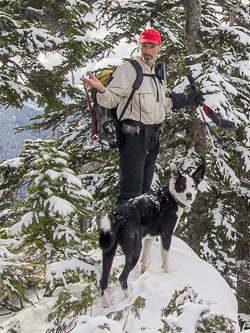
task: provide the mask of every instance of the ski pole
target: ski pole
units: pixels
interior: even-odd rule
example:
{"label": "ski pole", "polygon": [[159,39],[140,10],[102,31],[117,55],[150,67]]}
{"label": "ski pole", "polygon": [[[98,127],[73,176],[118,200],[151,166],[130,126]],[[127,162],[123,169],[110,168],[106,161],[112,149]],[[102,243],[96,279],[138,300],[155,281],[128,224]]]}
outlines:
{"label": "ski pole", "polygon": [[[92,121],[94,117],[93,112],[92,106],[90,100],[89,92],[88,89],[87,84],[84,84],[84,86],[86,94],[87,102],[90,114],[91,119]],[[92,140],[91,144],[92,142],[93,144],[93,141],[97,139],[96,135],[95,135],[97,131],[96,125],[95,125],[90,136]]]}
{"label": "ski pole", "polygon": [[92,120],[93,118],[92,108],[91,104],[88,90],[87,85],[88,84],[84,83],[85,93],[86,91],[87,102],[89,109],[91,117]]}
{"label": "ski pole", "polygon": [[[215,150],[214,141],[213,143],[212,137],[209,130],[207,123],[205,119],[205,117],[200,105],[199,104],[199,109],[205,125],[205,127],[209,136],[213,149]],[[187,77],[190,83],[191,89],[194,91],[198,90],[197,89],[195,85],[195,84],[194,80],[191,74],[186,74]]]}

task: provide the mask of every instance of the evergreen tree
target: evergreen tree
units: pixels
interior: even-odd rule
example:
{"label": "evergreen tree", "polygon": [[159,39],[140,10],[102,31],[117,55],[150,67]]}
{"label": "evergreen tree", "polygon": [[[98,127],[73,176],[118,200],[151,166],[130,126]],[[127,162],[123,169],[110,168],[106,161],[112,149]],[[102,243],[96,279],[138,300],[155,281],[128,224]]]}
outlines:
{"label": "evergreen tree", "polygon": [[[43,119],[43,128],[49,127],[54,128],[64,121],[68,115],[77,114],[86,105],[84,93],[70,81],[73,71],[85,65],[89,58],[98,57],[109,44],[99,39],[87,37],[88,31],[95,29],[94,23],[86,19],[86,15],[93,12],[93,1],[38,1],[27,1],[23,2],[6,0],[1,3],[0,8],[1,20],[0,39],[1,43],[0,64],[1,85],[0,90],[0,103],[5,106],[22,107],[23,103],[29,99],[34,100],[38,106],[43,107],[45,112]],[[57,56],[58,64],[49,69],[44,66],[41,60],[43,56],[52,56]],[[38,126],[34,124],[35,129]]]}
{"label": "evergreen tree", "polygon": [[[165,130],[161,142],[161,152],[159,159],[161,169],[167,170],[171,160],[177,163],[182,169],[190,171],[202,160],[206,160],[207,167],[206,176],[207,181],[203,193],[193,205],[193,209],[180,225],[179,235],[185,239],[195,251],[215,265],[232,285],[238,271],[238,265],[235,260],[237,256],[234,245],[239,243],[240,239],[248,240],[249,220],[245,213],[244,218],[245,222],[244,235],[238,227],[237,221],[243,205],[247,210],[248,195],[249,145],[248,123],[249,97],[248,83],[250,74],[248,69],[249,55],[249,8],[240,1],[219,1],[205,2],[194,1],[173,2],[127,1],[121,5],[113,1],[104,4],[102,17],[108,29],[112,27],[119,27],[120,34],[116,34],[117,38],[126,38],[130,41],[134,40],[131,36],[137,35],[147,26],[158,29],[163,36],[163,48],[160,60],[164,60],[171,69],[168,79],[169,88],[177,92],[189,91],[189,83],[185,75],[191,72],[196,81],[197,88],[203,90],[207,105],[214,109],[221,117],[235,122],[239,129],[235,134],[207,124],[212,135],[213,143],[210,142],[209,137],[205,138],[205,128],[199,109],[182,110],[167,117]],[[236,167],[239,163],[246,172],[243,176],[236,172]],[[246,263],[249,256],[248,246],[243,246],[246,250]],[[239,137],[242,130],[244,134],[244,139],[240,141]],[[163,179],[168,178],[168,172],[164,172]],[[206,117],[206,122],[211,120]]]}
{"label": "evergreen tree", "polygon": [[[161,141],[158,174],[159,183],[167,182],[169,162],[173,161],[182,169],[190,172],[203,160],[207,161],[206,177],[200,197],[194,204],[191,214],[184,216],[177,231],[178,235],[187,241],[196,252],[215,266],[225,277],[232,286],[236,285],[239,297],[240,307],[245,313],[249,312],[249,290],[247,286],[249,258],[249,220],[248,216],[249,186],[248,178],[250,165],[249,146],[249,103],[250,99],[248,85],[250,74],[248,63],[250,54],[249,7],[239,0],[184,1],[126,1],[93,1],[77,3],[66,8],[64,3],[55,3],[37,4],[37,12],[28,6],[6,1],[1,10],[3,31],[0,35],[4,47],[0,53],[2,84],[0,88],[2,104],[20,106],[25,99],[30,98],[36,100],[39,105],[45,107],[45,113],[40,117],[41,125],[33,124],[33,128],[56,128],[63,125],[61,138],[56,149],[61,149],[70,156],[68,162],[69,167],[77,173],[94,197],[96,207],[109,210],[114,200],[117,189],[113,190],[113,181],[117,186],[117,156],[113,151],[104,149],[102,160],[101,146],[90,145],[89,134],[90,124],[84,92],[67,81],[67,72],[75,69],[94,59],[105,50],[109,51],[124,37],[128,43],[137,41],[140,31],[147,27],[157,28],[162,34],[163,46],[159,61],[163,61],[170,67],[167,80],[169,89],[181,93],[190,89],[186,74],[191,73],[195,79],[198,89],[202,89],[208,106],[225,119],[234,121],[239,129],[236,133],[231,133],[211,124],[207,125],[212,135],[213,145],[205,133],[205,126],[199,109],[189,108],[166,116],[165,128]],[[5,167],[4,180],[0,189],[17,188],[23,181],[21,177],[31,170],[30,151],[25,157],[26,161],[20,169]],[[93,10],[95,8],[100,26],[105,26],[108,33],[102,42],[95,40],[95,45],[84,35],[93,25],[84,21],[86,13]],[[57,52],[63,56],[61,63],[50,71],[41,65],[38,56],[41,52],[37,39],[42,45],[45,52]],[[17,54],[23,61],[12,63]],[[48,19],[44,19],[44,14],[47,9]],[[64,97],[70,99],[70,103],[65,103]],[[72,215],[69,219],[73,224]]]}
{"label": "evergreen tree", "polygon": [[[95,247],[96,241],[93,234],[81,236],[78,225],[79,217],[93,214],[89,207],[91,196],[83,187],[81,182],[72,170],[68,168],[68,162],[69,156],[56,148],[57,142],[53,140],[43,140],[39,139],[34,141],[27,140],[21,158],[27,156],[31,158],[31,169],[23,176],[31,180],[31,185],[27,190],[27,198],[15,209],[22,212],[22,216],[19,222],[10,227],[10,235],[15,236],[14,245],[8,248],[11,254],[7,257],[17,258],[14,263],[7,261],[5,270],[1,277],[3,291],[7,290],[10,295],[16,294],[21,299],[26,301],[25,292],[29,285],[30,276],[32,275],[34,282],[39,276],[39,281],[43,278],[47,286],[45,295],[49,295],[59,285],[67,286],[68,282],[77,281],[81,278],[97,282],[95,277],[96,271],[95,266],[97,262],[85,256],[84,253]],[[24,265],[28,272],[22,277]],[[11,280],[11,276],[16,274],[17,279]],[[10,302],[11,296],[7,301]]]}

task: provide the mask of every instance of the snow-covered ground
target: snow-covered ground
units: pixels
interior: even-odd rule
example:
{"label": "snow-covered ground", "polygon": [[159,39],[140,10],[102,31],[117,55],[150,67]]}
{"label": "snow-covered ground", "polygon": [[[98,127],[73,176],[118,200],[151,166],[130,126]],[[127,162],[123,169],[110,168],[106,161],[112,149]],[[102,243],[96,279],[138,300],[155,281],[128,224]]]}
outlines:
{"label": "snow-covered ground", "polygon": [[[194,325],[202,307],[209,308],[210,313],[222,314],[227,317],[235,321],[235,333],[241,332],[237,322],[237,304],[236,299],[229,286],[216,270],[210,265],[198,257],[184,242],[174,236],[170,254],[170,261],[172,273],[168,274],[164,273],[161,267],[160,245],[158,241],[155,241],[152,247],[148,266],[148,270],[140,276],[139,263],[130,274],[129,282],[130,290],[134,296],[125,298],[118,282],[114,283],[110,285],[109,293],[112,306],[104,309],[101,304],[101,297],[98,298],[91,311],[88,315],[80,317],[76,326],[71,332],[74,333],[95,333],[108,332],[117,333],[121,332],[138,333],[142,331],[146,333],[157,333],[159,329],[163,327],[161,314],[161,310],[167,306],[176,289],[178,291],[189,285],[198,295],[196,299],[206,301],[202,304],[186,303],[182,316],[178,318],[178,323],[183,328],[181,333],[195,333]],[[34,296],[33,300],[35,307],[28,306],[15,315],[0,317],[0,324],[6,332],[15,322],[19,321],[21,328],[18,332],[23,333],[45,333],[51,324],[44,322],[56,298],[56,294],[50,298],[40,298],[39,300]],[[140,310],[140,318],[136,318],[132,311],[128,312],[121,321],[114,321],[105,317],[109,313],[115,311],[124,309],[132,304],[138,296],[146,299],[144,308]],[[78,298],[83,288],[81,284],[76,284],[71,286],[71,290]],[[122,264],[124,257],[120,255],[115,258],[114,266],[118,266]],[[109,325],[110,330],[100,328],[105,323]],[[171,321],[175,320],[174,316],[167,318]],[[101,253],[98,251],[94,254],[99,257]]]}

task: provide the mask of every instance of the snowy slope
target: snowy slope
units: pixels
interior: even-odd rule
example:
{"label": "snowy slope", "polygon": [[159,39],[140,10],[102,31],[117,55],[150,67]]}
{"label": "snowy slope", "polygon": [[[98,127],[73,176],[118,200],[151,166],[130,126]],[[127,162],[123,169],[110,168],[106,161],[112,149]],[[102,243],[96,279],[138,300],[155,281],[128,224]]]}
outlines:
{"label": "snowy slope", "polygon": [[[176,289],[178,291],[189,285],[198,294],[197,298],[206,301],[211,313],[221,314],[237,322],[237,302],[231,290],[225,281],[213,267],[201,259],[182,241],[174,236],[172,246],[170,252],[170,261],[172,273],[168,274],[164,273],[161,268],[160,247],[159,242],[155,241],[151,250],[148,270],[140,276],[139,263],[135,268],[130,275],[129,282],[130,289],[133,295],[126,299],[123,294],[118,282],[110,285],[109,293],[112,304],[111,308],[105,309],[101,307],[101,297],[98,298],[89,315],[80,317],[76,326],[71,332],[74,333],[95,333],[108,332],[117,333],[122,332],[137,333],[142,331],[148,333],[157,333],[159,329],[163,327],[161,320],[161,309],[167,306]],[[41,299],[33,298],[36,307],[28,306],[14,316],[6,317],[0,317],[0,323],[7,331],[10,325],[18,321],[21,326],[20,333],[45,333],[50,325],[45,320],[56,297],[56,293],[54,297]],[[112,311],[122,310],[131,305],[138,296],[142,297],[146,299],[146,307],[140,310],[140,319],[135,317],[131,312],[120,321],[114,321],[105,316]],[[193,307],[189,306],[184,310],[185,317],[182,324],[183,328],[182,333],[195,333],[194,328],[194,324],[196,317],[196,310],[200,306]],[[71,286],[71,291],[78,297],[83,287],[80,284]],[[115,265],[120,265],[124,259],[122,255],[115,258]],[[105,323],[109,325],[110,330],[98,328],[98,325],[104,325]],[[237,323],[235,323],[235,332],[238,333],[240,330]],[[99,257],[101,253],[94,254]]]}
{"label": "snowy slope", "polygon": [[47,138],[49,134],[49,131],[40,131],[35,132],[28,130],[26,130],[20,133],[15,132],[14,128],[22,126],[26,126],[31,124],[30,118],[32,118],[38,115],[42,114],[42,112],[35,108],[27,106],[24,106],[21,110],[10,107],[6,109],[0,106],[0,161],[18,156],[20,153],[23,145],[23,141],[27,139],[34,140],[38,138]]}

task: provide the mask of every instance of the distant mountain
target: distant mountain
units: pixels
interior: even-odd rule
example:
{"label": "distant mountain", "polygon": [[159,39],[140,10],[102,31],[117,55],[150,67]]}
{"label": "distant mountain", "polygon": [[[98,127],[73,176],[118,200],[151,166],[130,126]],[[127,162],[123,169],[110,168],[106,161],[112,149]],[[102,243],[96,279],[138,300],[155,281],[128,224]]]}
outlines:
{"label": "distant mountain", "polygon": [[28,130],[26,130],[20,133],[15,133],[14,127],[18,127],[28,125],[32,122],[29,120],[37,115],[42,114],[42,111],[28,106],[24,106],[21,110],[10,107],[6,109],[0,106],[0,161],[18,156],[22,149],[24,139],[29,139],[34,140],[38,138],[42,138],[44,139],[48,137],[50,131],[35,132]]}

